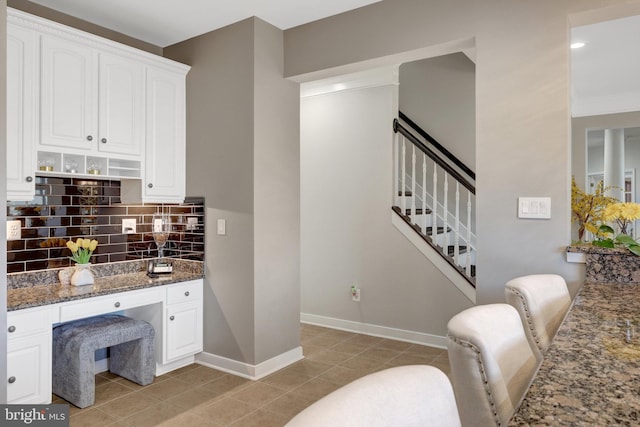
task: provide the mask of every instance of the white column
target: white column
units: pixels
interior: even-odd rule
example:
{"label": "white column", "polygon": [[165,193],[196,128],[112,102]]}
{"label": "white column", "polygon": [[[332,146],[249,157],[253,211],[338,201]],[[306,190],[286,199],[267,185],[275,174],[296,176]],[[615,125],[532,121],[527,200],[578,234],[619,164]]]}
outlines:
{"label": "white column", "polygon": [[607,195],[624,202],[625,173],[624,168],[625,153],[624,150],[624,129],[605,129],[604,138],[604,183],[605,187],[614,187],[607,192]]}

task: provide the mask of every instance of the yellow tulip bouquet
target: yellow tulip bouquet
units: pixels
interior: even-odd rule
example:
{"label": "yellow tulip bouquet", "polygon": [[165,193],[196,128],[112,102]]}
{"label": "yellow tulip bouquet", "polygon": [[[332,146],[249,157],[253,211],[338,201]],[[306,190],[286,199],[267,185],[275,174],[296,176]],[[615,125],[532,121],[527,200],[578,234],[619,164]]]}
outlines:
{"label": "yellow tulip bouquet", "polygon": [[93,240],[81,238],[78,238],[76,242],[69,240],[66,245],[72,253],[70,259],[79,264],[85,264],[89,263],[90,258],[93,252],[96,248],[98,244],[98,240]]}

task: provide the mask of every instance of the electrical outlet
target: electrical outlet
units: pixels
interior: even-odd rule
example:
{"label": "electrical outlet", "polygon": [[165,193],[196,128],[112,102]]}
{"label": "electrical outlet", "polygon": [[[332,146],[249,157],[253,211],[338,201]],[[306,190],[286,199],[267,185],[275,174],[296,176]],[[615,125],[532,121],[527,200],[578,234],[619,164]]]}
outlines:
{"label": "electrical outlet", "polygon": [[198,222],[198,218],[196,217],[188,217],[187,220],[187,224],[186,229],[189,230],[194,230],[197,228]]}
{"label": "electrical outlet", "polygon": [[361,294],[361,290],[360,288],[356,288],[355,285],[352,285],[351,288],[352,301],[356,302],[360,302]]}
{"label": "electrical outlet", "polygon": [[17,240],[21,239],[21,221],[19,220],[9,220],[11,221],[7,221],[7,225],[6,232],[7,240]]}
{"label": "electrical outlet", "polygon": [[136,219],[134,218],[124,218],[122,221],[122,234],[135,234],[136,232]]}

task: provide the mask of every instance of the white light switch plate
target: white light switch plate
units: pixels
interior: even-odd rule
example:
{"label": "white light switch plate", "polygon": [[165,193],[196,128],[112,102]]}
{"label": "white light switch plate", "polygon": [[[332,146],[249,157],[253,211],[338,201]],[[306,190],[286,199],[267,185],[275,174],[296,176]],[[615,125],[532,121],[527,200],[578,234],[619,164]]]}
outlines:
{"label": "white light switch plate", "polygon": [[520,197],[518,200],[518,218],[531,219],[551,219],[551,197]]}
{"label": "white light switch plate", "polygon": [[7,221],[7,225],[6,232],[7,240],[17,240],[21,239],[21,221],[19,220],[9,220],[11,221]]}
{"label": "white light switch plate", "polygon": [[220,235],[226,235],[226,220],[224,219],[218,219],[217,222],[217,234]]}

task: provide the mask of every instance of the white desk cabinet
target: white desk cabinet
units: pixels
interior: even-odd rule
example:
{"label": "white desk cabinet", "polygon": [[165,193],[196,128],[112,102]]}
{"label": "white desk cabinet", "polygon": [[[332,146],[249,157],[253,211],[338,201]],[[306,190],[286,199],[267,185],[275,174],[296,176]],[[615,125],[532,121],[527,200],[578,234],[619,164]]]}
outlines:
{"label": "white desk cabinet", "polygon": [[156,376],[195,362],[195,353],[201,352],[203,347],[203,279],[198,279],[93,297],[8,312],[8,376],[7,392],[9,403],[34,404],[46,404],[51,402],[52,331],[55,324],[112,312],[121,312],[127,316],[149,322],[154,326],[155,334]]}
{"label": "white desk cabinet", "polygon": [[173,361],[182,357],[197,353],[202,351],[203,341],[203,309],[202,286],[198,281],[191,281],[167,287],[167,300],[165,320],[165,339],[163,351],[165,362]]}
{"label": "white desk cabinet", "polygon": [[9,404],[20,404],[27,403],[40,404],[49,403],[51,398],[51,367],[52,363],[51,354],[52,340],[50,308],[46,307],[12,312],[7,313],[8,332],[7,337],[7,396]]}

